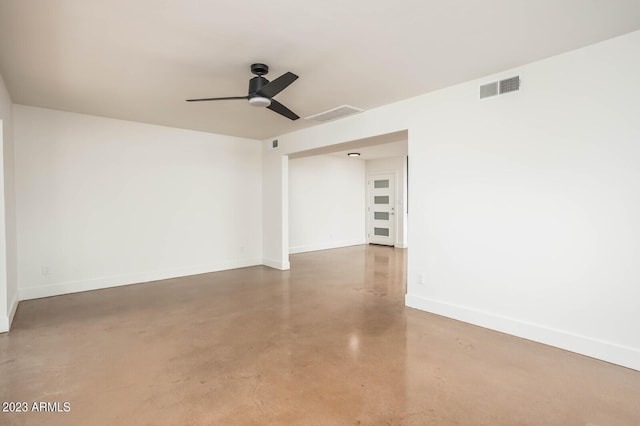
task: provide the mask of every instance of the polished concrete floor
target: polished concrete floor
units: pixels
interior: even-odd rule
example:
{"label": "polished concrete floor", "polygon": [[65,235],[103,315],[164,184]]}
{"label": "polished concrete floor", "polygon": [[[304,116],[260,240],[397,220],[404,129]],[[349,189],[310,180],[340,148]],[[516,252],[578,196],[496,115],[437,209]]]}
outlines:
{"label": "polished concrete floor", "polygon": [[0,400],[34,402],[70,402],[70,412],[0,413],[1,425],[226,425],[230,424],[379,425],[640,425],[640,372],[412,309],[403,307],[405,288],[405,250],[376,246],[358,246],[291,256],[292,271],[286,272],[257,267],[21,302],[11,332],[0,336]]}

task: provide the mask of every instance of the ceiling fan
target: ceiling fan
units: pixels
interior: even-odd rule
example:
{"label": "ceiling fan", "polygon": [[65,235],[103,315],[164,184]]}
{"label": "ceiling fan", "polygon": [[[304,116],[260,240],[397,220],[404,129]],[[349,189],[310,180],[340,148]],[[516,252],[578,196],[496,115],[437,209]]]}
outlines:
{"label": "ceiling fan", "polygon": [[292,120],[296,120],[300,117],[278,101],[272,98],[285,89],[296,80],[298,76],[290,72],[284,74],[270,82],[264,76],[269,72],[269,67],[264,64],[256,63],[251,65],[251,72],[257,76],[250,79],[248,94],[247,96],[226,97],[213,98],[189,99],[185,101],[192,102],[226,100],[236,100],[243,99],[248,100],[251,105],[259,107],[266,107],[271,110]]}

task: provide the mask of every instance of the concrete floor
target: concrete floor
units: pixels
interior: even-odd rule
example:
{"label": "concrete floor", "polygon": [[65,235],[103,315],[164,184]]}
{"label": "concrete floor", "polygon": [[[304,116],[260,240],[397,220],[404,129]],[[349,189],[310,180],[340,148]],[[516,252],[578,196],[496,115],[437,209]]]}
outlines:
{"label": "concrete floor", "polygon": [[1,425],[122,425],[281,424],[550,425],[640,425],[640,372],[404,307],[405,250],[377,246],[355,247],[294,255],[290,273],[257,267],[21,302],[10,334],[0,335],[0,400],[10,401],[71,403],[70,413],[0,413]]}

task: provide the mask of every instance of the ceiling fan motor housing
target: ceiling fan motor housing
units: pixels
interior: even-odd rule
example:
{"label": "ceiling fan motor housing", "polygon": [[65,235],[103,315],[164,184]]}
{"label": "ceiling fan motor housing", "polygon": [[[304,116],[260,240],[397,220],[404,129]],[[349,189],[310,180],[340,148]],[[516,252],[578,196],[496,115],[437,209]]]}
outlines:
{"label": "ceiling fan motor housing", "polygon": [[257,77],[252,78],[249,83],[249,88],[248,92],[249,98],[256,96],[258,96],[257,93],[264,86],[269,83],[269,80],[261,76],[257,76]]}

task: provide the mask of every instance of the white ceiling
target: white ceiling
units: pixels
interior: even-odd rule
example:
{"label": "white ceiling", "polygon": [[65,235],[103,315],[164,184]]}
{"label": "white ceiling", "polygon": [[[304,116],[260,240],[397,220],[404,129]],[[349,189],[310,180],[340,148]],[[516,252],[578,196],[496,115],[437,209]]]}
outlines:
{"label": "white ceiling", "polygon": [[344,150],[331,153],[329,155],[340,157],[347,157],[347,154],[351,152],[356,152],[362,154],[358,158],[362,160],[369,160],[400,156],[408,156],[408,140],[403,140],[379,145],[364,146],[366,147]]}
{"label": "white ceiling", "polygon": [[360,159],[370,159],[406,155],[408,151],[408,131],[404,130],[391,133],[378,135],[361,139],[335,144],[328,145],[304,151],[300,151],[288,154],[289,159],[293,159],[302,158],[319,155],[328,155],[345,156],[350,152],[358,152],[362,154]]}
{"label": "white ceiling", "polygon": [[303,117],[345,104],[369,109],[520,65],[640,29],[640,2],[636,0],[506,0],[462,1],[422,0],[418,1],[326,0],[320,2],[281,0],[259,1],[233,0],[1,0],[0,5],[0,71],[15,103],[233,135],[264,139],[318,123],[300,119],[294,123],[268,110],[250,107],[245,101],[185,103],[186,98],[246,95],[252,62],[264,62],[271,66],[270,79],[290,70],[301,77],[276,98]]}

